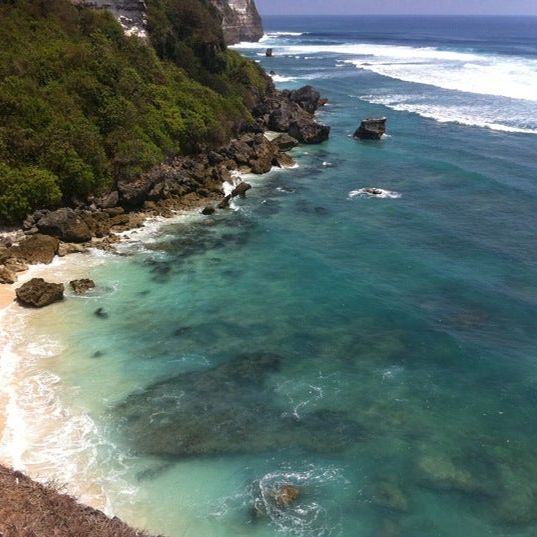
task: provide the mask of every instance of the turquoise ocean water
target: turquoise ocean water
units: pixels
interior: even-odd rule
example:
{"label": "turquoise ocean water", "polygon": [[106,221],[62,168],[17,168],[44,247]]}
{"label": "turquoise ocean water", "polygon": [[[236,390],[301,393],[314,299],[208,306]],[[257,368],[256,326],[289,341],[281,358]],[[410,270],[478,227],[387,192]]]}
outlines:
{"label": "turquoise ocean water", "polygon": [[[32,403],[54,399],[54,412],[40,416],[42,423],[54,418],[44,437],[28,446],[47,471],[103,484],[109,510],[170,537],[285,536],[322,537],[440,537],[531,536],[537,533],[537,245],[537,19],[269,18],[263,42],[238,48],[274,72],[279,86],[294,88],[311,82],[330,100],[318,118],[333,127],[329,142],[292,151],[300,167],[250,179],[254,187],[232,210],[209,217],[193,216],[135,233],[121,248],[122,256],[103,256],[88,265],[88,275],[99,284],[95,294],[53,306],[28,328],[41,350],[32,367],[46,391],[33,391]],[[389,136],[380,142],[358,142],[349,137],[364,116],[387,116]],[[284,483],[298,486],[300,497],[288,510],[277,506],[270,493]],[[359,189],[374,186],[389,192],[384,198],[364,198]],[[264,48],[273,47],[275,58],[264,59]]]}

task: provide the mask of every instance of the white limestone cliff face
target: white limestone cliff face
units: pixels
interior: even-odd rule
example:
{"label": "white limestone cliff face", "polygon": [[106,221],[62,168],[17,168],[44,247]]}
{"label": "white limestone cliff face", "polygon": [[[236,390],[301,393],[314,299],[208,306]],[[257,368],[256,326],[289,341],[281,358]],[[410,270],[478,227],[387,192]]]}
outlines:
{"label": "white limestone cliff face", "polygon": [[[227,44],[233,44],[243,41],[258,41],[263,35],[262,21],[255,4],[255,0],[208,0],[222,13],[224,36]],[[146,37],[145,22],[145,16],[146,4],[145,0],[72,0],[75,4],[88,6],[97,9],[106,9],[111,11],[118,19],[128,34],[134,34],[142,37]]]}
{"label": "white limestone cliff face", "polygon": [[225,39],[228,44],[234,44],[243,41],[258,41],[263,35],[263,30],[261,18],[259,14],[254,0],[210,0],[223,15],[223,28]]}

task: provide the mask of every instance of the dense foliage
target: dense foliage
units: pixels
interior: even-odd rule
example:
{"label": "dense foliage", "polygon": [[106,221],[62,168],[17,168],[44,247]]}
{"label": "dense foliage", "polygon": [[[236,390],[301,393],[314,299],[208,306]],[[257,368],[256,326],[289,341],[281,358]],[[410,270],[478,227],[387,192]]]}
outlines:
{"label": "dense foliage", "polygon": [[240,120],[248,119],[247,101],[251,85],[263,90],[266,80],[256,65],[225,49],[217,16],[204,0],[148,0],[151,47],[136,37],[127,37],[111,14],[73,6],[66,0],[0,0],[0,188],[0,223],[14,223],[35,208],[65,203],[108,188],[114,181],[135,176],[168,155],[196,151],[203,147],[216,145],[227,139]]}

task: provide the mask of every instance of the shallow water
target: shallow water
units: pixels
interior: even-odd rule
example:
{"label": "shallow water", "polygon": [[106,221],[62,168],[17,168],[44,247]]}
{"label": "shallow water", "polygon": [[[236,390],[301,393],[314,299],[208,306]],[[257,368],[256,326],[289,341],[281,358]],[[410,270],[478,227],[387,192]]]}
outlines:
{"label": "shallow water", "polygon": [[[308,60],[283,47],[306,47],[326,37],[273,35],[260,45],[275,44],[276,58],[262,61],[295,86],[311,81],[331,100],[319,117],[333,127],[330,142],[293,151],[300,167],[250,179],[255,186],[234,210],[213,217],[187,216],[178,222],[133,233],[119,255],[93,259],[86,272],[99,285],[88,297],[74,297],[33,315],[17,351],[35,358],[24,363],[26,391],[12,401],[20,411],[44,404],[47,411],[21,418],[28,426],[10,456],[44,476],[72,482],[73,490],[132,522],[174,537],[240,535],[430,537],[532,536],[537,528],[537,473],[535,403],[537,399],[536,330],[537,297],[535,232],[537,221],[536,155],[537,136],[442,122],[366,101],[362,95],[378,95],[396,82],[343,61],[351,57],[309,49]],[[378,143],[360,143],[349,138],[362,116],[387,115],[390,136]],[[395,91],[437,99],[444,92],[456,101],[462,95],[452,90],[425,89],[399,80]],[[300,489],[298,502],[283,510],[271,493],[287,483]],[[269,30],[296,31],[297,21],[270,20]],[[379,198],[351,194],[375,186],[395,195]],[[339,47],[351,38],[343,35],[329,38]],[[409,46],[395,40],[385,46]],[[255,56],[259,47],[244,51]]]}

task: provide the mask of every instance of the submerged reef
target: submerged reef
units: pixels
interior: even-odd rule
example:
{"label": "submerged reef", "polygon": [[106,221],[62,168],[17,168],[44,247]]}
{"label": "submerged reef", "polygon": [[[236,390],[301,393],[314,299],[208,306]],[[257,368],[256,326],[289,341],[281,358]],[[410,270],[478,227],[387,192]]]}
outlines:
{"label": "submerged reef", "polygon": [[282,448],[299,448],[313,452],[337,452],[345,449],[362,438],[364,432],[358,423],[348,418],[345,413],[328,410],[320,410],[299,418],[287,415],[271,401],[273,392],[266,381],[270,375],[278,372],[283,358],[269,353],[243,354],[230,361],[205,370],[189,372],[148,386],[131,394],[113,409],[121,419],[125,437],[130,439],[136,452],[165,457],[213,456],[243,453],[255,453]]}

